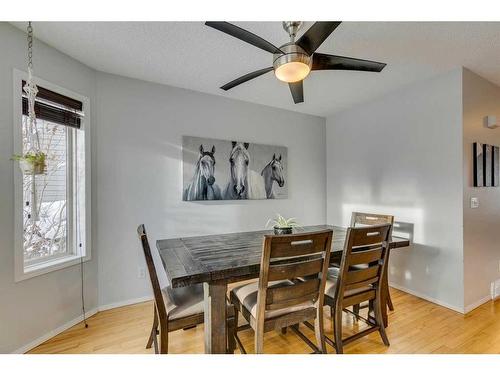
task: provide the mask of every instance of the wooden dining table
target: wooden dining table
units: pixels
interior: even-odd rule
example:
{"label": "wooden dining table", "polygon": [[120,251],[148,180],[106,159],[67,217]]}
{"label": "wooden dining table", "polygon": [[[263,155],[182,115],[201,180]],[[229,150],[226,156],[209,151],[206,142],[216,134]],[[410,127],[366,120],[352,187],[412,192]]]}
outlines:
{"label": "wooden dining table", "polygon": [[[158,240],[157,245],[163,265],[170,283],[173,288],[203,283],[204,287],[204,305],[205,353],[226,353],[227,348],[226,303],[227,288],[228,284],[244,280],[258,278],[262,251],[263,235],[273,233],[269,230],[168,239]],[[340,227],[325,225],[304,226],[296,232],[312,232],[328,229],[333,229],[333,239],[331,253],[331,262],[339,262],[342,256],[347,229]],[[390,245],[391,249],[410,246],[409,239],[393,236]],[[382,296],[383,315],[387,325],[386,297]]]}

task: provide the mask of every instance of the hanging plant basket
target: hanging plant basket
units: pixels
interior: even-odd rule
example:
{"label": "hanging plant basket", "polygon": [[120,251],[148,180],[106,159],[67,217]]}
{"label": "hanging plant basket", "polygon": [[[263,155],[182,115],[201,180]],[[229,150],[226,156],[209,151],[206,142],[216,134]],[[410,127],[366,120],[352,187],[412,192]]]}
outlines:
{"label": "hanging plant basket", "polygon": [[38,153],[34,154],[27,154],[23,156],[18,155],[14,155],[12,159],[14,160],[18,160],[20,168],[24,174],[37,175],[41,175],[45,174],[47,170],[46,157],[45,153]]}

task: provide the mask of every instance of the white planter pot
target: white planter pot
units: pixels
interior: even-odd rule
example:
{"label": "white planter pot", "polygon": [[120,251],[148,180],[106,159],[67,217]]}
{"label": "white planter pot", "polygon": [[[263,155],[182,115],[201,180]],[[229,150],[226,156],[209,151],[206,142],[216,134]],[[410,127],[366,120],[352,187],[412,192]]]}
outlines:
{"label": "white planter pot", "polygon": [[33,174],[38,175],[45,174],[46,170],[46,165],[45,163],[41,164],[33,164],[25,160],[19,160],[19,164],[21,171],[22,169],[23,174]]}

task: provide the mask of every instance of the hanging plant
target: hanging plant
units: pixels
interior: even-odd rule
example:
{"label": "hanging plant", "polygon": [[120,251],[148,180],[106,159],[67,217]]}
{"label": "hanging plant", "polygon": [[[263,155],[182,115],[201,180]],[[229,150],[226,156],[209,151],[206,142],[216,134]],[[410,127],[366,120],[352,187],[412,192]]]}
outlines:
{"label": "hanging plant", "polygon": [[24,174],[32,174],[36,175],[45,174],[47,170],[46,158],[46,154],[42,152],[35,153],[27,153],[24,155],[13,155],[12,160],[16,160],[19,161],[19,165]]}
{"label": "hanging plant", "polygon": [[[28,140],[30,148],[24,155],[13,155],[12,160],[16,160],[19,161],[19,165],[24,174],[29,174],[36,175],[45,174],[47,170],[46,159],[46,154],[40,151],[40,146],[38,134],[38,130],[36,124],[35,103],[36,97],[38,93],[38,89],[34,81],[33,74],[32,50],[33,42],[33,29],[30,21],[27,28],[28,54],[28,80],[23,88],[28,100],[28,117],[26,125],[27,126]],[[34,190],[36,186],[34,184],[33,189]]]}

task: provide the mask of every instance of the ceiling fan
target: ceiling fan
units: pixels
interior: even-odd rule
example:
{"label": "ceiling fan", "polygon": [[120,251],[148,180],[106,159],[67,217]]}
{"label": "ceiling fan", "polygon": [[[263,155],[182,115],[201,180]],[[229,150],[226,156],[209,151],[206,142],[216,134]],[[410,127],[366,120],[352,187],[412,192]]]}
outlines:
{"label": "ceiling fan", "polygon": [[303,87],[303,81],[312,70],[343,70],[377,72],[381,71],[387,64],[378,62],[334,55],[324,54],[315,52],[329,35],[339,26],[342,22],[316,22],[295,42],[295,38],[303,23],[299,21],[283,21],[283,27],[290,37],[290,42],[284,44],[278,48],[271,43],[252,33],[228,22],[208,22],[204,24],[273,54],[273,65],[244,75],[222,86],[221,89],[226,91],[250,80],[258,77],[273,70],[277,79],[288,83],[295,104],[304,102]]}

